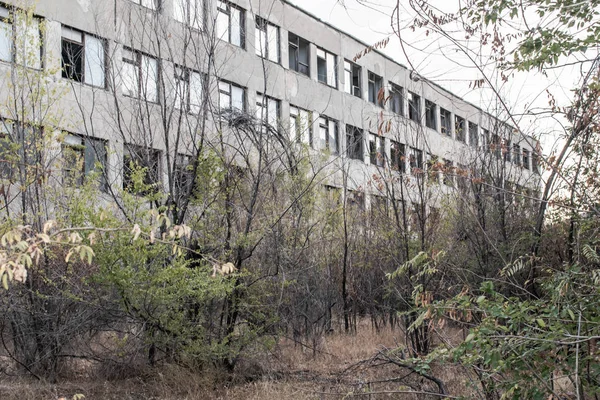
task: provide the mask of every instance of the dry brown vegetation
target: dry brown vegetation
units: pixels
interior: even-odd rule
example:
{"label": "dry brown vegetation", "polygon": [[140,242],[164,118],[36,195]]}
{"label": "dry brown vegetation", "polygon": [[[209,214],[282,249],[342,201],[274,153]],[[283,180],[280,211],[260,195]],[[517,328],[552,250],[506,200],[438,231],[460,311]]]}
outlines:
{"label": "dry brown vegetation", "polygon": [[[271,349],[256,349],[253,353],[249,352],[240,362],[237,371],[233,376],[211,370],[195,373],[180,367],[169,365],[153,368],[132,366],[128,374],[135,377],[124,378],[127,371],[123,372],[120,379],[116,376],[106,380],[107,375],[118,375],[103,368],[87,368],[81,363],[74,364],[58,385],[53,385],[21,378],[17,379],[7,375],[0,380],[0,391],[3,399],[15,400],[72,398],[75,394],[83,394],[86,399],[113,399],[126,400],[149,399],[179,400],[208,399],[256,399],[267,400],[298,399],[363,398],[371,400],[388,398],[401,399],[422,399],[430,396],[401,393],[424,387],[422,378],[408,370],[392,365],[383,365],[374,360],[374,356],[383,350],[402,346],[404,333],[400,330],[387,328],[376,331],[364,322],[354,335],[335,333],[322,337],[315,348],[283,338]],[[434,373],[443,380],[452,394],[465,393],[465,374],[447,366]]]}

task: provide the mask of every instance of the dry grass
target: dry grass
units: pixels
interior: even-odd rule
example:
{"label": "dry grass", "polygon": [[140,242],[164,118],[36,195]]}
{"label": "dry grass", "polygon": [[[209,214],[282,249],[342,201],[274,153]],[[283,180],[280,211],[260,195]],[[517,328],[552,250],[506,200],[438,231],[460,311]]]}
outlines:
{"label": "dry grass", "polygon": [[[266,400],[355,398],[371,400],[382,399],[423,399],[436,397],[411,395],[396,392],[409,385],[426,389],[433,387],[424,384],[423,379],[407,370],[391,365],[374,365],[368,362],[382,348],[394,348],[402,344],[403,333],[399,330],[384,329],[378,332],[373,331],[368,324],[362,324],[355,335],[333,334],[322,337],[318,342],[316,350],[284,338],[269,352],[262,350],[240,361],[238,374],[231,380],[213,370],[199,374],[174,366],[164,366],[159,369],[139,371],[138,377],[110,381],[95,379],[91,376],[68,379],[57,385],[50,385],[24,379],[13,379],[6,377],[0,379],[0,398],[9,400],[58,399],[62,397],[69,399],[76,394],[84,394],[86,399],[129,400],[145,399],[179,400],[219,399],[226,400]],[[465,393],[465,374],[458,369],[445,367],[432,373],[445,381],[451,393]],[[367,390],[381,394],[366,394]],[[403,380],[397,380],[406,375]]]}

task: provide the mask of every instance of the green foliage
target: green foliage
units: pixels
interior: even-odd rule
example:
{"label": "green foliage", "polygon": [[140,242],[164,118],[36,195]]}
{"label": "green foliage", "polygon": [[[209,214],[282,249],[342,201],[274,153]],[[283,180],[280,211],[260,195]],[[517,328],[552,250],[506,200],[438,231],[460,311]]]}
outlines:
{"label": "green foliage", "polygon": [[[547,271],[547,276],[541,281],[544,297],[539,299],[526,299],[515,297],[506,297],[496,290],[492,282],[484,282],[478,292],[468,293],[464,292],[450,300],[436,303],[422,308],[421,314],[442,321],[450,320],[473,325],[463,342],[455,347],[442,346],[429,356],[429,362],[433,359],[459,363],[468,367],[477,366],[481,381],[490,382],[486,389],[500,392],[506,399],[545,399],[556,394],[553,384],[554,380],[564,376],[574,382],[578,382],[586,393],[599,393],[600,366],[595,343],[600,334],[600,291],[593,282],[590,268],[579,264],[556,271]],[[594,259],[598,253],[588,248]]]}
{"label": "green foliage", "polygon": [[[561,57],[576,54],[584,54],[588,49],[593,48],[600,42],[600,27],[597,22],[600,15],[600,2],[596,0],[583,2],[571,0],[550,1],[546,0],[531,0],[524,3],[516,0],[476,0],[469,3],[461,12],[474,25],[481,24],[494,27],[496,40],[501,40],[498,36],[498,32],[505,28],[514,26],[515,22],[529,21],[530,25],[514,37],[520,40],[512,62],[506,64],[520,70],[541,69],[548,66],[557,65]],[[504,46],[500,43],[496,43],[500,49]]]}

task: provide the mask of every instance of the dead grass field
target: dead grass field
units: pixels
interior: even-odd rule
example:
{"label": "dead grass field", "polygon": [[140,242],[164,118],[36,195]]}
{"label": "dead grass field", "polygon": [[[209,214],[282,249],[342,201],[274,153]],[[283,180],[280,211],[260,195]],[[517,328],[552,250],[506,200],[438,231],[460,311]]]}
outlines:
{"label": "dead grass field", "polygon": [[[440,397],[399,393],[419,387],[426,387],[422,378],[408,370],[392,365],[377,365],[370,361],[381,349],[397,347],[402,344],[403,333],[399,330],[384,329],[378,332],[372,330],[368,324],[362,324],[355,335],[333,334],[321,338],[317,344],[318,351],[299,345],[288,339],[282,339],[272,350],[259,349],[240,361],[237,374],[232,378],[213,371],[202,373],[193,373],[175,366],[163,366],[159,368],[140,370],[135,378],[107,380],[91,375],[72,378],[64,377],[59,384],[51,385],[23,378],[12,378],[6,375],[0,378],[0,398],[9,400],[58,399],[63,398],[70,399],[76,394],[84,395],[85,399],[128,400],[160,399],[165,400],[198,400],[202,399],[245,400],[330,399],[354,398],[371,400],[384,399],[432,399]],[[465,372],[446,366],[431,373],[443,380],[452,395],[469,395]]]}

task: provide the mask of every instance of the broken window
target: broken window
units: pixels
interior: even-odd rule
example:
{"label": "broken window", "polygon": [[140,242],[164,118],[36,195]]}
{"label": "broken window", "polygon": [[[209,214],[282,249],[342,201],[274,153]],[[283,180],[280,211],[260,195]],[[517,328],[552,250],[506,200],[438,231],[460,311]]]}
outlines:
{"label": "broken window", "polygon": [[289,68],[295,71],[303,74],[309,77],[310,73],[310,68],[309,57],[310,51],[309,46],[309,42],[290,32],[288,36],[289,44]]}
{"label": "broken window", "polygon": [[454,171],[455,173],[458,188],[463,192],[465,192],[468,190],[469,176],[469,171],[466,165],[462,164],[458,164]]}
{"label": "broken window", "polygon": [[325,49],[317,48],[317,72],[319,81],[328,85],[332,87],[337,87],[336,59],[336,55],[335,55],[324,50]]}
{"label": "broken window", "polygon": [[496,158],[500,158],[500,157],[502,153],[502,146],[500,141],[500,137],[496,134],[492,134],[490,146],[490,149],[494,154]]}
{"label": "broken window", "polygon": [[379,221],[385,224],[387,224],[389,220],[388,219],[389,213],[387,201],[386,197],[379,195],[370,195],[370,217],[372,222]]}
{"label": "broken window", "polygon": [[105,75],[106,63],[105,59],[106,49],[106,41],[93,36],[71,28],[64,26],[62,28],[61,55],[62,77],[101,88],[105,88]]}
{"label": "broken window", "polygon": [[255,25],[256,25],[255,48],[256,55],[277,63],[280,63],[279,27],[260,17],[256,16]]}
{"label": "broken window", "polygon": [[[150,194],[156,191],[161,181],[160,177],[161,169],[161,152],[155,149],[131,144],[124,145],[123,166],[123,189],[131,193],[142,195]],[[136,177],[141,179],[137,181]]]}
{"label": "broken window", "polygon": [[363,133],[362,129],[350,125],[346,125],[346,153],[349,158],[363,161]]}
{"label": "broken window", "polygon": [[242,48],[245,48],[245,25],[244,10],[226,1],[217,1],[216,36],[220,39]]}
{"label": "broken window", "polygon": [[349,61],[344,61],[344,74],[345,88],[345,92],[353,95],[360,98],[362,97],[361,86],[361,67]]}
{"label": "broken window", "polygon": [[[62,143],[62,161],[63,183],[70,186],[81,186],[86,178],[93,172],[98,172],[99,186],[102,191],[107,189],[106,173],[107,163],[107,156],[106,141],[90,137],[71,134],[66,134]],[[95,170],[100,167],[100,171]]]}

